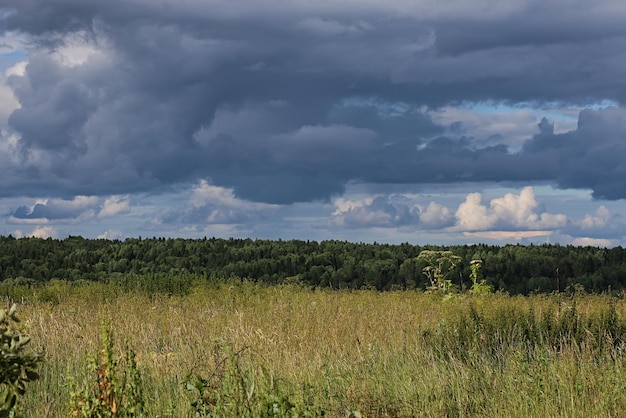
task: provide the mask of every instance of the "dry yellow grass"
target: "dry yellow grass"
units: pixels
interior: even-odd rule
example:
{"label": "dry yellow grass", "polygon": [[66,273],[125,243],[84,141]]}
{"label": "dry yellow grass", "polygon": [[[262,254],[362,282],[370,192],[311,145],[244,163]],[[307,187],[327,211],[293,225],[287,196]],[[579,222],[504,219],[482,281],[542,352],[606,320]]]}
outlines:
{"label": "dry yellow grass", "polygon": [[[20,411],[27,417],[67,417],[71,382],[80,383],[90,379],[86,358],[97,353],[100,325],[103,319],[109,323],[118,351],[126,341],[135,349],[140,370],[143,374],[148,416],[193,417],[191,406],[192,394],[184,389],[183,380],[190,371],[207,374],[216,367],[216,341],[224,341],[236,350],[244,349],[242,357],[250,366],[261,365],[273,376],[286,383],[295,396],[322,407],[329,416],[343,416],[348,410],[359,410],[366,416],[601,416],[626,414],[626,394],[623,383],[626,372],[623,360],[587,362],[587,353],[570,350],[557,355],[551,352],[532,363],[513,352],[499,367],[478,352],[469,363],[453,357],[443,361],[425,343],[423,333],[454,321],[471,303],[488,316],[497,306],[526,311],[532,306],[538,316],[544,310],[567,309],[572,300],[553,296],[515,297],[492,295],[481,297],[456,296],[450,299],[418,292],[397,292],[309,290],[294,286],[267,287],[246,283],[195,287],[189,295],[168,297],[118,293],[105,286],[74,287],[57,283],[58,297],[54,302],[33,302],[18,307],[24,330],[33,337],[32,349],[46,351],[40,380],[30,385],[26,397],[20,401]],[[608,299],[602,296],[583,296],[576,300],[579,315],[589,315],[604,308]],[[621,300],[615,302],[618,314],[624,318],[626,304]]]}

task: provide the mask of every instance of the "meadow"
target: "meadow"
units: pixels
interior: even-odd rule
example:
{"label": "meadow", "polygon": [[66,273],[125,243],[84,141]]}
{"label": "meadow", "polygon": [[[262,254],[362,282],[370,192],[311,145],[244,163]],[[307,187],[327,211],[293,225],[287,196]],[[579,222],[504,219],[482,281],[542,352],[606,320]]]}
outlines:
{"label": "meadow", "polygon": [[192,417],[196,416],[385,417],[561,417],[626,416],[626,304],[622,297],[579,293],[523,296],[454,294],[448,295],[418,291],[395,291],[314,289],[297,284],[267,286],[238,280],[195,283],[177,294],[128,290],[113,283],[72,283],[54,280],[42,286],[2,288],[4,305],[18,302],[19,329],[33,338],[27,349],[45,352],[39,379],[27,385],[26,394],[18,400],[17,415],[27,417],[98,416],[79,410],[89,398],[102,395],[97,366],[105,337],[110,337],[109,371],[125,382],[116,383],[125,399],[100,416]]}

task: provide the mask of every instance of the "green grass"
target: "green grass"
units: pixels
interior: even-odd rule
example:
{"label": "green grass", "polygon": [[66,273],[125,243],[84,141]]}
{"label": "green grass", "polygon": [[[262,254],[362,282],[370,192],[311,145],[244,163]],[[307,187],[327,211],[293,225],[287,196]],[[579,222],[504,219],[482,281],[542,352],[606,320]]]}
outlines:
{"label": "green grass", "polygon": [[[129,291],[110,284],[71,285],[57,281],[44,288],[11,290],[21,304],[18,309],[24,331],[32,337],[31,349],[46,351],[40,380],[29,385],[17,411],[25,417],[66,417],[69,413],[71,388],[96,381],[87,359],[98,353],[101,322],[108,323],[115,342],[114,351],[121,359],[126,342],[135,350],[148,417],[190,417],[196,414],[192,402],[204,403],[204,416],[273,416],[288,416],[316,416],[345,417],[358,410],[362,416],[487,417],[581,417],[626,415],[626,345],[626,301],[601,295],[511,297],[497,294],[477,296],[459,295],[447,297],[412,291],[395,292],[310,290],[296,285],[268,287],[244,282],[197,284],[182,295],[172,296]],[[186,389],[189,376],[204,379],[199,391]]]}

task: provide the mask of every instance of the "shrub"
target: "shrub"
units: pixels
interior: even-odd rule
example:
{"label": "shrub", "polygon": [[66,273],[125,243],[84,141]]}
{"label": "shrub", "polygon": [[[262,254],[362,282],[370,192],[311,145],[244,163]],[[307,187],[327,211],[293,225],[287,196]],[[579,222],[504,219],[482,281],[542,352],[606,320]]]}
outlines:
{"label": "shrub", "polygon": [[24,395],[27,383],[38,379],[37,367],[43,357],[43,353],[35,354],[29,354],[24,351],[25,347],[30,341],[30,337],[22,335],[19,331],[15,330],[12,324],[20,322],[16,315],[17,304],[13,304],[9,310],[4,309],[0,310],[0,417],[10,417],[16,404],[18,397]]}

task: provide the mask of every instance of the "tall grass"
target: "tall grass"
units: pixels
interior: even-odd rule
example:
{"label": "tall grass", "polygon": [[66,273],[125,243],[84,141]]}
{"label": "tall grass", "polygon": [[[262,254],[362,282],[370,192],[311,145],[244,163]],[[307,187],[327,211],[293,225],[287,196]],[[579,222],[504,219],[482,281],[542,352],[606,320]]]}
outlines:
{"label": "tall grass", "polygon": [[624,352],[626,333],[626,304],[622,299],[598,295],[509,297],[505,295],[455,296],[451,298],[411,291],[392,292],[311,290],[296,285],[267,287],[244,282],[197,284],[178,296],[122,289],[112,283],[75,286],[59,281],[44,288],[13,290],[13,298],[25,303],[18,308],[24,329],[32,338],[33,350],[46,350],[40,380],[30,385],[17,411],[26,417],[66,417],[69,413],[71,388],[93,380],[87,359],[98,352],[101,322],[109,323],[120,357],[127,343],[135,350],[147,416],[154,417],[226,416],[238,409],[240,415],[279,416],[289,410],[292,416],[348,416],[358,410],[362,416],[489,417],[576,417],[626,415],[626,357]]}

